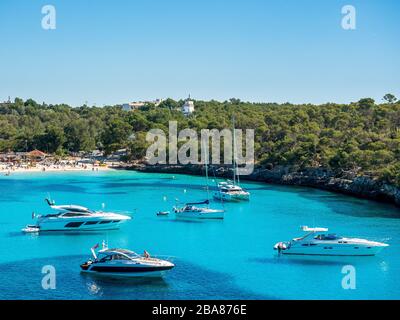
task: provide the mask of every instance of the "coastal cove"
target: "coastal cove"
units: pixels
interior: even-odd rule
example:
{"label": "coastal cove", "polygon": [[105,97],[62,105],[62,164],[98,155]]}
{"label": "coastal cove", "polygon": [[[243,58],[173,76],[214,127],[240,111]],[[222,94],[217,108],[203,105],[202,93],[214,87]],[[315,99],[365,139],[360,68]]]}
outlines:
{"label": "coastal cove", "polygon": [[[396,205],[400,207],[400,189],[394,186],[366,176],[357,176],[353,173],[349,172],[345,172],[338,174],[330,170],[319,168],[312,168],[300,169],[288,166],[278,166],[273,169],[268,169],[259,167],[255,167],[254,172],[246,176],[241,176],[241,180],[248,181],[262,182],[273,184],[310,187],[344,194],[352,196]],[[150,165],[143,163],[135,163],[137,164],[123,166],[115,169],[135,170],[140,172],[157,173],[183,174],[196,175],[204,175],[204,167],[201,165]],[[221,166],[217,167],[210,166],[215,177],[231,179],[232,173],[230,168]]]}
{"label": "coastal cove", "polygon": [[[398,236],[400,229],[399,211],[395,206],[305,187],[276,185],[257,182],[242,181],[243,187],[251,191],[251,201],[240,203],[225,203],[226,217],[221,221],[188,222],[175,220],[173,213],[167,217],[156,217],[158,210],[170,210],[178,198],[180,202],[197,201],[205,198],[204,177],[141,172],[124,170],[41,172],[14,173],[10,176],[0,176],[0,201],[2,208],[0,215],[0,264],[2,268],[4,289],[0,293],[1,299],[300,299],[399,299],[400,242]],[[113,247],[130,248],[140,253],[146,250],[153,255],[171,256],[176,266],[163,280],[137,280],[123,281],[102,279],[81,274],[79,265],[90,256],[90,248],[105,239]],[[19,230],[31,221],[31,213],[49,213],[44,199],[49,194],[58,204],[67,203],[79,204],[99,210],[104,202],[106,210],[128,213],[134,218],[117,230],[104,232],[76,233],[45,233],[38,235],[26,235]],[[279,257],[272,248],[275,243],[301,235],[300,225],[329,227],[330,232],[346,236],[355,236],[388,243],[389,247],[375,257]],[[42,290],[42,267],[46,265],[53,265],[57,272],[57,286],[55,290]],[[357,286],[355,290],[344,290],[340,284],[343,278],[342,267],[352,265],[357,269]],[[217,202],[212,202],[214,207],[223,206]]]}

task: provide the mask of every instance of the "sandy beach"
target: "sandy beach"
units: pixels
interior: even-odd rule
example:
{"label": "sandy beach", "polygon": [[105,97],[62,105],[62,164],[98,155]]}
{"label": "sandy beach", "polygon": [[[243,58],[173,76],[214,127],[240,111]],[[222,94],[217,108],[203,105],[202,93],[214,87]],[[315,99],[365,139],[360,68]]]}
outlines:
{"label": "sandy beach", "polygon": [[14,173],[42,172],[62,172],[75,171],[73,172],[80,171],[103,171],[112,170],[112,167],[106,166],[81,165],[74,165],[76,166],[68,165],[37,165],[33,167],[31,166],[14,166],[0,165],[0,175],[10,175]]}

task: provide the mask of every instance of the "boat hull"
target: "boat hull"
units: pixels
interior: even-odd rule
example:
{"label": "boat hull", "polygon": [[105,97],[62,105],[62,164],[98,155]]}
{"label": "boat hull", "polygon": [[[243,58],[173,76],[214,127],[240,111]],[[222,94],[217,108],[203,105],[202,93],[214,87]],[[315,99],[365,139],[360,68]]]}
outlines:
{"label": "boat hull", "polygon": [[50,220],[52,219],[47,219],[43,221],[38,221],[37,225],[40,229],[40,232],[47,231],[85,231],[108,230],[119,229],[121,225],[128,220],[107,219],[101,218],[95,218],[87,219],[77,218],[75,219],[58,219]]}
{"label": "boat hull", "polygon": [[304,255],[327,256],[373,256],[377,254],[383,250],[386,246],[366,246],[351,244],[353,245],[342,245],[338,246],[326,244],[322,245],[308,246],[293,246],[287,249],[281,251],[281,254],[288,255]]}
{"label": "boat hull", "polygon": [[98,272],[81,270],[81,273],[88,274],[101,277],[122,278],[144,278],[142,277],[159,278],[164,277],[167,272],[168,271],[162,271],[144,272],[140,273],[140,272],[125,273],[111,272]]}
{"label": "boat hull", "polygon": [[250,196],[247,194],[232,194],[220,192],[217,192],[213,194],[214,199],[222,201],[231,202],[248,201],[250,200]]}
{"label": "boat hull", "polygon": [[130,278],[135,277],[162,277],[170,270],[174,267],[173,265],[167,266],[161,266],[157,267],[151,266],[138,266],[134,265],[130,266],[122,266],[100,265],[95,264],[87,268],[81,266],[81,272],[83,273],[101,276],[112,277],[126,277]]}
{"label": "boat hull", "polygon": [[213,213],[207,212],[176,212],[176,218],[181,219],[224,219],[224,213],[223,211],[220,211],[216,212],[211,212]]}

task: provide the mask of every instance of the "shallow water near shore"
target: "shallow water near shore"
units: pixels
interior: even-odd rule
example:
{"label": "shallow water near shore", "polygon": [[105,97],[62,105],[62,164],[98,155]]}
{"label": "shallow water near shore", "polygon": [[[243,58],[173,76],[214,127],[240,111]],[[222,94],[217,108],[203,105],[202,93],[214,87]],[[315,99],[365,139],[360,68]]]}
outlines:
{"label": "shallow water near shore", "polygon": [[[167,217],[156,217],[156,211],[171,210],[176,198],[183,202],[205,200],[204,178],[193,176],[143,173],[128,171],[105,171],[101,172],[82,172],[20,173],[0,177],[0,299],[400,299],[400,209],[393,206],[304,187],[289,187],[247,182],[241,185],[251,191],[251,202],[225,203],[226,215],[223,221],[188,222],[175,220],[173,212]],[[121,247],[131,249],[140,253],[146,250],[155,255],[171,256],[176,266],[164,279],[136,279],[127,281],[101,278],[81,274],[79,265],[90,256],[90,247],[104,239],[108,241],[110,247]],[[20,232],[21,228],[30,223],[32,211],[39,213],[51,212],[43,200],[49,194],[59,204],[77,204],[100,210],[104,202],[106,210],[130,213],[134,218],[119,230],[87,233],[49,233],[38,235],[27,235]],[[330,231],[346,236],[355,236],[389,243],[390,247],[374,257],[278,257],[272,248],[275,243],[301,235],[300,225],[329,227]],[[43,290],[41,284],[43,275],[40,270],[46,265],[53,265],[56,269],[56,290]],[[356,269],[356,290],[342,289],[342,267],[350,264]],[[221,208],[221,203],[212,202],[212,207]]]}

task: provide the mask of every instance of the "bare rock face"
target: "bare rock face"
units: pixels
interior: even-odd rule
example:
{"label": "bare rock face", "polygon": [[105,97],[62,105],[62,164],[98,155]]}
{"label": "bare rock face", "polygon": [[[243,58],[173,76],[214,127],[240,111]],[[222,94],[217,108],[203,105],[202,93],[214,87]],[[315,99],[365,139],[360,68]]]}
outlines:
{"label": "bare rock face", "polygon": [[255,175],[255,180],[288,185],[296,185],[314,187],[331,191],[343,193],[359,197],[381,201],[394,203],[400,206],[400,189],[377,180],[366,176],[358,176],[351,172],[338,174],[326,169],[318,168],[314,168],[298,169],[277,167],[271,170],[261,170],[252,174],[251,179]]}
{"label": "bare rock face", "polygon": [[[322,168],[299,168],[288,166],[277,166],[270,169],[259,167],[255,168],[253,174],[246,176],[241,176],[241,180],[247,180],[287,185],[305,186],[312,187],[369,199],[387,202],[396,204],[400,206],[400,189],[392,185],[387,184],[367,176],[358,176],[356,172],[346,172],[336,173],[330,170]],[[204,166],[200,165],[134,165],[129,169],[146,172],[169,173],[199,175],[204,174]],[[210,166],[210,176],[215,176],[221,178],[232,178],[232,168],[225,166]]]}

